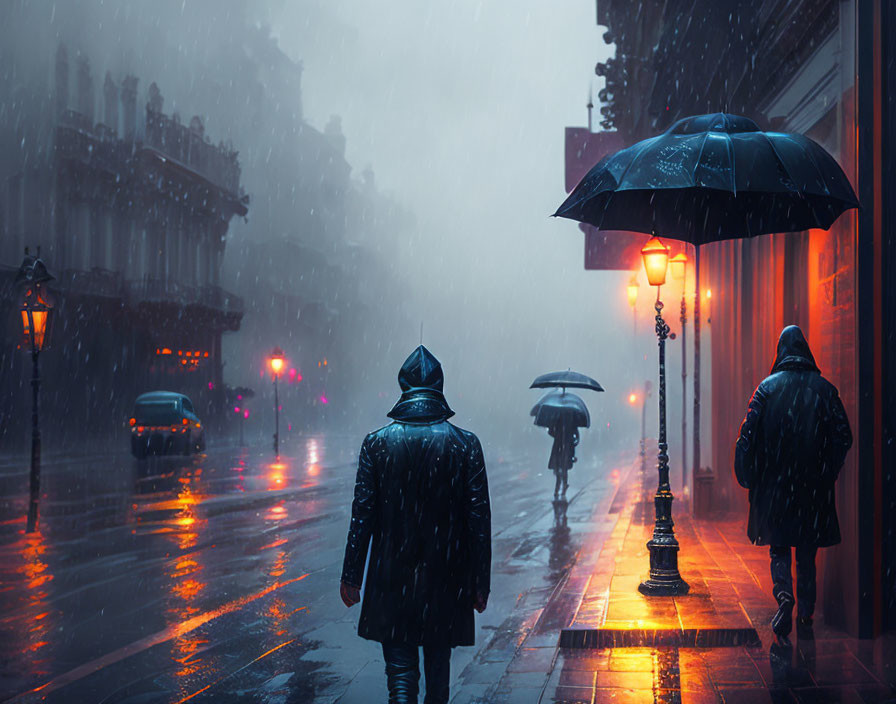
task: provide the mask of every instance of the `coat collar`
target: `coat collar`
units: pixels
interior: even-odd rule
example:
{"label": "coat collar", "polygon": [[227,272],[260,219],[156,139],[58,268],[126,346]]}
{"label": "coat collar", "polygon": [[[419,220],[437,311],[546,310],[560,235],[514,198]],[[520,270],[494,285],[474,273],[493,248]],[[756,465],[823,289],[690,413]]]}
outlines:
{"label": "coat collar", "polygon": [[405,423],[427,424],[440,422],[446,420],[454,415],[454,411],[449,407],[442,393],[431,389],[419,388],[409,390],[403,393],[388,415],[391,419]]}

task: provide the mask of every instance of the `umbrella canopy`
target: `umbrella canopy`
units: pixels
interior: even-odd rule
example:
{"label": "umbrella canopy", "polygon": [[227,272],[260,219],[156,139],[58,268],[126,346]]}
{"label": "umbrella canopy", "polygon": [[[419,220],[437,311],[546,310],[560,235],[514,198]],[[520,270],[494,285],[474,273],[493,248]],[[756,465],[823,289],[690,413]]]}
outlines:
{"label": "umbrella canopy", "polygon": [[567,371],[549,373],[537,377],[529,388],[577,388],[588,389],[601,392],[604,391],[603,387],[594,379],[583,374],[567,370]]}
{"label": "umbrella canopy", "polygon": [[578,427],[590,428],[590,414],[587,407],[581,397],[571,392],[559,391],[555,390],[546,394],[531,408],[530,415],[535,417],[535,425],[543,427],[549,427],[561,422],[572,424]]}
{"label": "umbrella canopy", "polygon": [[566,199],[554,215],[583,222],[604,230],[625,230],[653,233],[699,245],[715,241],[818,228],[828,229],[845,210],[859,206],[856,195],[838,163],[820,145],[804,135],[761,131],[750,118],[719,113],[680,119],[664,133],[607,156],[592,168]]}

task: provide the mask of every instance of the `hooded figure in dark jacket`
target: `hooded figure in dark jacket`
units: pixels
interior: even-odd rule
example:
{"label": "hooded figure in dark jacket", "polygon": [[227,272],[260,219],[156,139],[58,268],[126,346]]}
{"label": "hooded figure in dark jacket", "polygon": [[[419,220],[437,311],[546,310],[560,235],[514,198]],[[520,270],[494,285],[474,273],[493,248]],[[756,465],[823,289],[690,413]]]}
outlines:
{"label": "hooded figure in dark jacket", "polygon": [[422,645],[427,687],[426,704],[448,702],[449,664],[451,647],[474,644],[474,608],[481,613],[485,609],[490,589],[491,534],[488,486],[482,450],[477,436],[448,422],[453,413],[443,395],[443,374],[439,362],[422,344],[406,360],[397,377],[403,394],[388,415],[394,422],[366,436],[361,448],[342,576],[341,597],[348,607],[359,601],[369,544],[370,552],[358,635],[382,643],[391,704],[417,702],[419,674],[419,649]]}
{"label": "hooded figure in dark jacket", "polygon": [[739,483],[749,490],[750,505],[748,535],[755,545],[769,545],[774,592],[779,608],[772,622],[774,633],[785,638],[791,630],[794,601],[790,564],[792,547],[796,549],[797,576],[798,626],[810,629],[816,596],[815,559],[817,548],[836,545],[841,539],[834,498],[834,485],[852,442],[850,427],[836,387],[823,378],[800,328],[788,325],[781,333],[771,374],[754,391],[736,444],[735,471]]}

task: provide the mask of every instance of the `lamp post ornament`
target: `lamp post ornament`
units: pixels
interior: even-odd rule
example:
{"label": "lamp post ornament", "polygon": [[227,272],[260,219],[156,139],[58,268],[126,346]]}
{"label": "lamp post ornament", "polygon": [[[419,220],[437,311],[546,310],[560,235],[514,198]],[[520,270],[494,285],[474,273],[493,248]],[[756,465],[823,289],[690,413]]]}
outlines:
{"label": "lamp post ornament", "polygon": [[680,576],[678,568],[678,555],[679,545],[675,537],[671,513],[673,497],[669,480],[668,450],[666,430],[666,398],[665,341],[670,335],[670,329],[662,316],[663,304],[660,298],[660,286],[664,283],[668,261],[668,248],[656,237],[652,237],[641,251],[649,283],[657,287],[655,327],[658,339],[659,355],[659,387],[658,488],[654,499],[655,509],[655,520],[653,536],[647,544],[650,556],[650,577],[639,585],[639,591],[646,595],[667,596],[687,594],[689,586]]}

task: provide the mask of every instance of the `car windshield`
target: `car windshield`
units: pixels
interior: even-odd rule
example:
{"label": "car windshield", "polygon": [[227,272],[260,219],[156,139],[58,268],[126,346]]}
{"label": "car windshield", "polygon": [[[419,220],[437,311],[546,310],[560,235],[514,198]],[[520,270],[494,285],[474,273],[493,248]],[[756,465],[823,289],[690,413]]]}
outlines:
{"label": "car windshield", "polygon": [[180,422],[182,415],[179,410],[178,404],[178,400],[167,400],[163,401],[147,401],[137,403],[135,407],[135,418],[137,423],[149,425],[160,424],[166,424]]}

